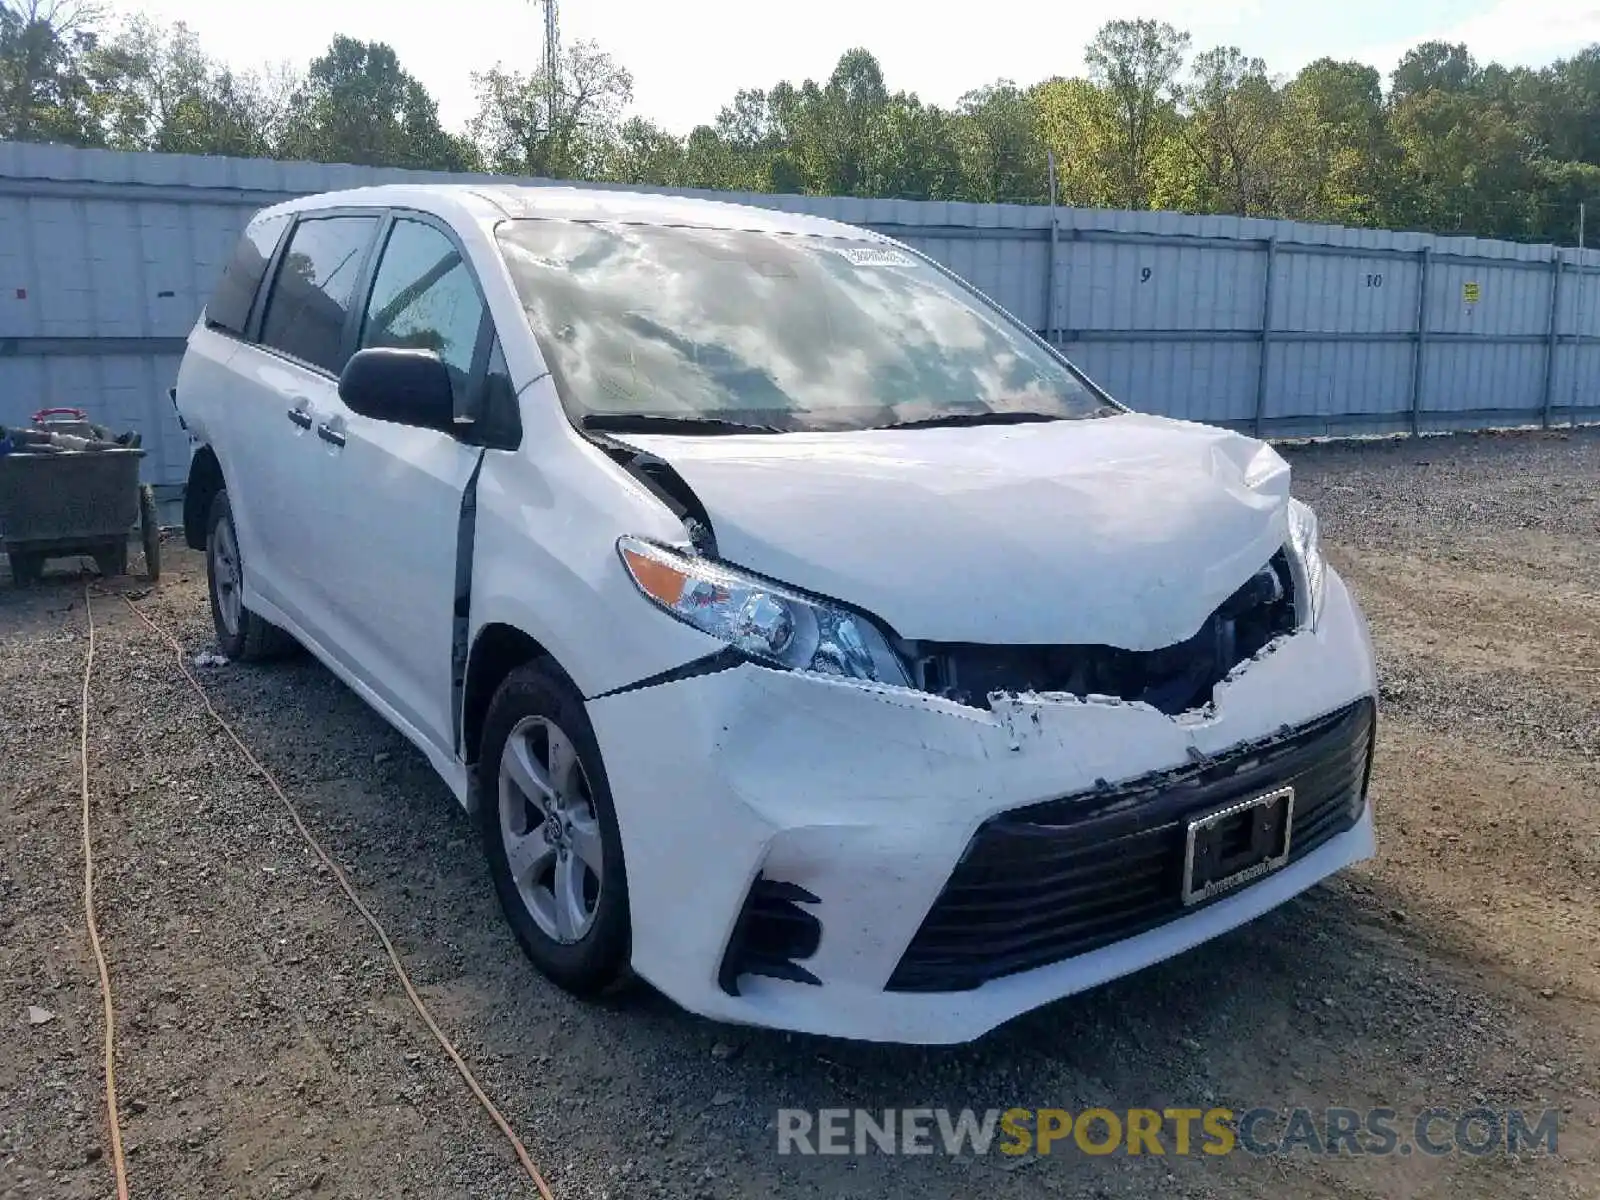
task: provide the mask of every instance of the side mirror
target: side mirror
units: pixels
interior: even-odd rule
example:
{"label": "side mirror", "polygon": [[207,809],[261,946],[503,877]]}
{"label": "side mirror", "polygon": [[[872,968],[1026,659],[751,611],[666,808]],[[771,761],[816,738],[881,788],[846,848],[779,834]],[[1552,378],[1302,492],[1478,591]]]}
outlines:
{"label": "side mirror", "polygon": [[369,348],[358,351],[347,363],[339,379],[338,396],[355,413],[382,421],[449,432],[454,428],[454,397],[449,373],[439,356],[431,351],[395,348]]}

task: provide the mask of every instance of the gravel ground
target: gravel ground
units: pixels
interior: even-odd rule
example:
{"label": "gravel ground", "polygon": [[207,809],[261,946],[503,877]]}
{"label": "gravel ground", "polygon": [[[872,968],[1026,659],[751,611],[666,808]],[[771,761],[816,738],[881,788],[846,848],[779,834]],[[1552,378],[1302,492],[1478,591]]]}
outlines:
{"label": "gravel ground", "polygon": [[[519,1131],[560,1197],[941,1197],[945,1196],[1550,1197],[1600,1195],[1600,847],[1593,802],[1600,764],[1600,437],[1584,434],[1440,438],[1294,449],[1298,491],[1318,506],[1333,558],[1365,602],[1379,647],[1385,704],[1375,783],[1381,855],[1243,929],[1151,970],[1021,1019],[972,1046],[937,1050],[876,1047],[720,1027],[686,1014],[644,989],[599,1007],[580,1006],[547,984],[520,957],[497,912],[469,823],[419,756],[314,661],[201,669],[213,699],[284,784],[391,934],[434,1012]],[[171,652],[113,596],[99,595],[90,747],[101,920],[118,1001],[118,1079],[135,1196],[500,1197],[533,1195],[503,1143],[411,1011],[376,942],[178,674]],[[82,583],[61,573],[34,592],[0,590],[0,1197],[102,1197],[110,1192],[101,1097],[99,1000],[81,920],[76,711],[87,639]],[[779,1158],[772,1126],[777,1108],[1092,1106],[1138,1106],[1556,1107],[1564,1112],[1557,1156],[1254,1157]],[[113,583],[196,654],[212,645],[199,558],[168,543],[168,577],[148,594],[136,578]]]}

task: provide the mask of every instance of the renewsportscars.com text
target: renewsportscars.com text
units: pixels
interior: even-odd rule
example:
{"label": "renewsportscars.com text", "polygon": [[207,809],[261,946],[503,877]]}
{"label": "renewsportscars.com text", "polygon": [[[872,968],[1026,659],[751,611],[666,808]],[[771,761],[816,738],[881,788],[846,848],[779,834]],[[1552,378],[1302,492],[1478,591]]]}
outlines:
{"label": "renewsportscars.com text", "polygon": [[788,1155],[985,1155],[995,1152],[1011,1156],[1074,1153],[1089,1155],[1226,1155],[1240,1152],[1258,1156],[1299,1154],[1410,1155],[1557,1153],[1558,1112],[1430,1107],[1405,1113],[1389,1108],[1253,1108],[1239,1112],[1226,1108],[1039,1109],[1019,1108],[978,1110],[940,1108],[779,1110],[776,1123],[778,1153]]}

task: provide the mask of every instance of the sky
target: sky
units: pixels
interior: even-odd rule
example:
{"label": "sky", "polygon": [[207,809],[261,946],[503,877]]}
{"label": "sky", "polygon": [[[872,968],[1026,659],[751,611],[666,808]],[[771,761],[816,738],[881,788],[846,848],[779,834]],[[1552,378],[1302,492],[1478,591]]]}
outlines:
{"label": "sky", "polygon": [[[1136,16],[1165,20],[1192,33],[1194,50],[1227,43],[1266,60],[1270,72],[1287,75],[1321,56],[1359,59],[1388,74],[1406,48],[1426,40],[1465,41],[1478,60],[1538,66],[1600,39],[1600,0],[1202,0],[1080,0],[1042,5],[1038,0],[970,0],[966,7],[915,0],[817,0],[765,10],[747,0],[559,0],[563,41],[595,40],[634,75],[634,111],[679,134],[707,121],[742,87],[768,87],[781,80],[825,79],[843,50],[863,45],[879,57],[889,89],[915,91],[927,102],[950,105],[968,90],[1004,77],[1025,85],[1050,76],[1083,74],[1082,49],[1104,20]],[[287,62],[304,67],[337,33],[391,44],[402,64],[436,96],[444,125],[458,130],[476,110],[470,74],[497,65],[531,71],[540,60],[543,17],[534,0],[453,0],[441,5],[402,0],[275,0],[257,15],[243,16],[243,0],[142,0],[119,10],[192,27],[212,55],[239,69]]]}

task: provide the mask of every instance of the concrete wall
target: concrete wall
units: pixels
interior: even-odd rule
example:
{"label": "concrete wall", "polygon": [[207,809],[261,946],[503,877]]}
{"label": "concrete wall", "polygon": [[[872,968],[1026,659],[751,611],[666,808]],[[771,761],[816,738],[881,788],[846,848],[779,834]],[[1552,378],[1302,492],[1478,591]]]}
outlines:
{"label": "concrete wall", "polygon": [[[1137,408],[1282,436],[1446,429],[1600,419],[1600,254],[1499,242],[1228,217],[898,200],[696,193],[845,220],[901,238],[955,270],[1059,345],[1110,392]],[[0,142],[0,424],[19,422],[39,406],[79,404],[110,427],[139,427],[150,451],[145,476],[170,497],[183,482],[188,451],[167,399],[186,335],[250,213],[292,195],[381,182],[473,178],[347,166],[93,151]]]}

